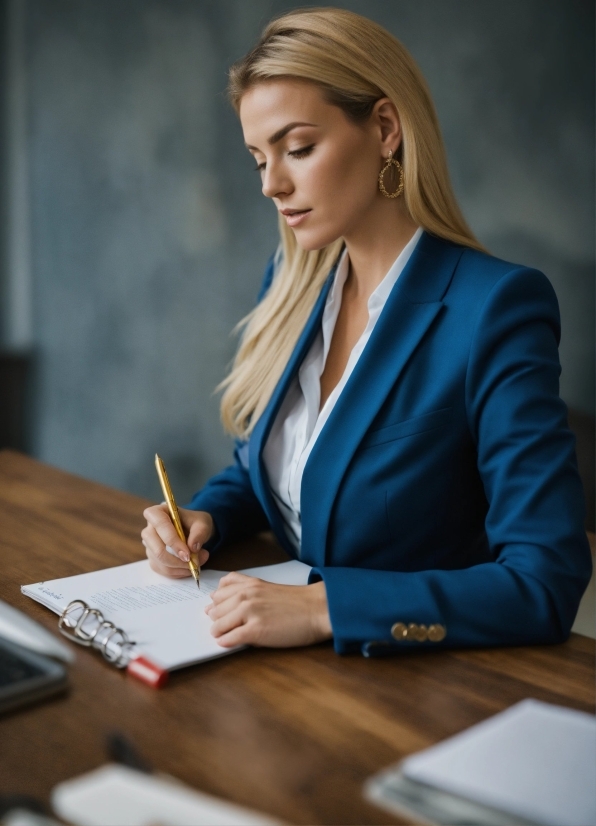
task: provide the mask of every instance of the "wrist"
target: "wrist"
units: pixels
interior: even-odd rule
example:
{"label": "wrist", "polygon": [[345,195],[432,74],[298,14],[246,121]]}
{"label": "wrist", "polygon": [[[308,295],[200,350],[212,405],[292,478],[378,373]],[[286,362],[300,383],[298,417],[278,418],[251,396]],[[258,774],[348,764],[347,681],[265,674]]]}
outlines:
{"label": "wrist", "polygon": [[331,639],[333,635],[327,600],[325,583],[322,580],[307,586],[311,591],[313,598],[313,617],[314,631],[317,642]]}

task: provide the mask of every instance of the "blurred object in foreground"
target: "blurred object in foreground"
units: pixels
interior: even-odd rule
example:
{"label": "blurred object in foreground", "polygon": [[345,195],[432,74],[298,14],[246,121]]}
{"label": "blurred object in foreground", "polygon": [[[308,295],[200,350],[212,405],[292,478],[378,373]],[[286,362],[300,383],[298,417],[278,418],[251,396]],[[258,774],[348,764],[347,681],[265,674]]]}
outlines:
{"label": "blurred object in foreground", "polygon": [[520,826],[583,826],[596,823],[596,787],[594,783],[594,768],[596,764],[596,720],[593,715],[531,699],[526,699],[463,732],[405,759],[398,765],[380,773],[366,783],[365,793],[369,800],[392,812],[406,813],[436,824],[474,823],[478,826],[507,826],[514,822]]}
{"label": "blurred object in foreground", "polygon": [[55,813],[67,822],[80,826],[143,826],[160,823],[170,826],[203,826],[264,826],[276,822],[260,814],[247,810],[211,796],[198,792],[167,776],[148,775],[123,766],[107,765],[94,771],[58,785],[52,792],[52,803]]}

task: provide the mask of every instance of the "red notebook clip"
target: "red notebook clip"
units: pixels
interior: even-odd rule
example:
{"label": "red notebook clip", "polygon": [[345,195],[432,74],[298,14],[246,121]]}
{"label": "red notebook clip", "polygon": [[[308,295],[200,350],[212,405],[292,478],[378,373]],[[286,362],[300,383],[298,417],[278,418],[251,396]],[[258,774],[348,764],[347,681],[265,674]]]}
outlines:
{"label": "red notebook clip", "polygon": [[139,656],[131,660],[127,667],[127,672],[131,675],[154,688],[161,688],[167,681],[169,673],[166,669],[161,668],[143,656]]}

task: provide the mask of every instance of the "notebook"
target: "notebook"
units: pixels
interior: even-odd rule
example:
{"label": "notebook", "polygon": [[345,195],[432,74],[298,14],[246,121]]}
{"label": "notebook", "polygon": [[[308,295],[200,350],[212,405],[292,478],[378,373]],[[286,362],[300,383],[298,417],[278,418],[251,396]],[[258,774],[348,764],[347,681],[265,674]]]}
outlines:
{"label": "notebook", "polygon": [[[148,559],[137,562],[74,576],[22,586],[22,593],[60,615],[73,600],[82,600],[91,608],[98,609],[105,619],[124,631],[135,642],[134,657],[144,657],[164,670],[169,671],[232,653],[242,647],[223,648],[210,633],[211,621],[204,610],[211,600],[211,595],[226,572],[202,569],[199,589],[194,579],[171,579],[156,573],[150,568]],[[307,585],[310,566],[295,560],[278,564],[246,569],[242,573],[279,584],[296,585]]]}
{"label": "notebook", "polygon": [[407,758],[400,763],[369,780],[365,788],[365,796],[385,808],[407,814],[428,823],[449,824],[472,823],[483,826],[509,826],[513,824],[540,824],[546,826],[585,826],[596,823],[596,718],[590,714],[527,699],[457,735]]}

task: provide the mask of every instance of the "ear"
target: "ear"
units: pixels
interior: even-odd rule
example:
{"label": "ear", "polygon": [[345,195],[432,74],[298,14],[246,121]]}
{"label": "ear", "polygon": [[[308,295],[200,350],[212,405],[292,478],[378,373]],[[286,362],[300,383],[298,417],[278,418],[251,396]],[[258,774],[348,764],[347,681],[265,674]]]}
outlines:
{"label": "ear", "polygon": [[399,115],[397,109],[392,101],[388,97],[384,97],[375,102],[371,115],[371,119],[377,131],[380,143],[380,150],[382,157],[387,158],[390,149],[395,156],[402,139],[401,125]]}

